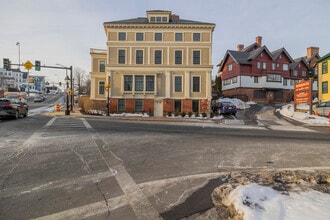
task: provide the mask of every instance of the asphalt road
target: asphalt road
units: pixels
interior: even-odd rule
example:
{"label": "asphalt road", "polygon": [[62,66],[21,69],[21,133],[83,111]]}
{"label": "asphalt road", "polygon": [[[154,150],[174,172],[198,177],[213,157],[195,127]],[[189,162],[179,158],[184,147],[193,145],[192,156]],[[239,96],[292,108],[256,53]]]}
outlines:
{"label": "asphalt road", "polygon": [[246,169],[314,169],[330,167],[329,135],[326,130],[320,132],[305,127],[271,122],[251,126],[247,125],[240,126],[211,123],[192,123],[127,121],[98,117],[93,118],[53,117],[35,115],[22,119],[0,121],[0,219],[138,219],[179,219],[207,209],[212,206],[209,196],[213,189],[224,180],[228,171]]}

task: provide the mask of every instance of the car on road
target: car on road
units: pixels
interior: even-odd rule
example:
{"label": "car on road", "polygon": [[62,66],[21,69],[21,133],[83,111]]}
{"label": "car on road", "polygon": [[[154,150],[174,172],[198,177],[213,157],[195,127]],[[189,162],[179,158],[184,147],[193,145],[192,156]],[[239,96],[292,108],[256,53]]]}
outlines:
{"label": "car on road", "polygon": [[327,102],[322,102],[313,109],[315,114],[317,111],[317,114],[321,116],[325,116],[328,117],[330,112],[330,101],[325,101]]}
{"label": "car on road", "polygon": [[212,108],[213,112],[217,114],[229,114],[236,115],[237,111],[237,106],[230,102],[217,102],[217,104],[216,102]]}
{"label": "car on road", "polygon": [[28,105],[24,102],[17,98],[16,99],[0,98],[0,118],[9,118],[7,117],[18,119],[20,116],[27,117],[28,113]]}
{"label": "car on road", "polygon": [[45,101],[45,96],[41,94],[37,95],[34,97],[34,102],[41,102]]}

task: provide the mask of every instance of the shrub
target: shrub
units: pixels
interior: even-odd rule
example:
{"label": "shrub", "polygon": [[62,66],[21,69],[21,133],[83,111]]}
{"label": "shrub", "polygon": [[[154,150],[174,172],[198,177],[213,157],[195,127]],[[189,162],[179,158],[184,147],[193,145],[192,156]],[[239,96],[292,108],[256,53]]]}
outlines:
{"label": "shrub", "polygon": [[188,116],[191,117],[192,116],[192,112],[188,112]]}
{"label": "shrub", "polygon": [[172,116],[172,112],[168,112],[168,116],[171,117]]}
{"label": "shrub", "polygon": [[202,115],[202,117],[207,117],[207,113],[203,112]]}
{"label": "shrub", "polygon": [[185,117],[186,115],[185,111],[184,113],[183,111],[181,114],[182,117]]}
{"label": "shrub", "polygon": [[179,116],[179,112],[175,112],[175,115],[176,117]]}

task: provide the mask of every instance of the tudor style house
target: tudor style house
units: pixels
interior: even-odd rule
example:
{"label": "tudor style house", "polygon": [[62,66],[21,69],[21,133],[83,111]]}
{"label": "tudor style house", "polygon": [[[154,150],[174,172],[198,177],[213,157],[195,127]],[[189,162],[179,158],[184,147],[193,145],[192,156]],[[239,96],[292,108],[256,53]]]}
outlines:
{"label": "tudor style house", "polygon": [[[162,116],[170,112],[208,112],[211,94],[212,48],[212,34],[216,24],[182,19],[169,11],[154,10],[146,12],[146,17],[142,17],[124,20],[104,22],[107,49],[103,50],[99,49],[90,49],[92,63],[91,68],[91,100],[102,102],[104,106],[109,95],[110,101],[110,112],[149,112],[156,116]],[[111,85],[108,95],[106,86]]]}
{"label": "tudor style house", "polygon": [[[307,57],[303,57],[295,59],[292,58],[285,48],[281,48],[272,52],[265,46],[262,45],[262,37],[258,36],[253,44],[246,47],[241,44],[237,46],[237,51],[233,50],[228,50],[223,59],[218,65],[218,72],[222,80],[222,91],[224,96],[234,97],[238,97],[246,101],[250,100],[262,102],[288,102],[293,100],[294,96],[294,83],[303,79],[307,79],[313,76],[313,67],[319,57],[318,53],[319,49],[315,47],[311,47],[307,48]],[[314,94],[317,94],[317,84],[316,81],[313,85]]]}
{"label": "tudor style house", "polygon": [[330,92],[329,88],[330,76],[330,68],[329,70],[330,62],[330,53],[328,53],[328,54],[322,57],[317,61],[318,77],[318,85],[319,89],[318,93],[319,101],[322,102],[330,101]]}

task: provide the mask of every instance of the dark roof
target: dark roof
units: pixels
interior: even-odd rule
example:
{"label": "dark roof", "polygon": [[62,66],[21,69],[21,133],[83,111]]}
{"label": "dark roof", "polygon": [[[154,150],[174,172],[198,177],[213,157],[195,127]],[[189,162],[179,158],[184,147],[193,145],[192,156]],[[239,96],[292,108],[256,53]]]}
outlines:
{"label": "dark roof", "polygon": [[154,22],[150,23],[146,17],[140,17],[136,18],[123,20],[113,21],[108,22],[104,22],[104,25],[119,24],[155,24],[159,25],[176,24],[186,24],[203,25],[215,25],[214,23],[210,23],[204,22],[196,21],[181,19],[172,19],[167,23],[162,23]]}
{"label": "dark roof", "polygon": [[281,48],[272,52],[273,59],[277,59],[279,55],[283,53],[286,54],[286,55],[292,63],[293,62],[294,62],[293,58],[292,58],[284,47]]}
{"label": "dark roof", "polygon": [[241,51],[246,52],[250,52],[260,47],[257,43],[254,43],[242,49]]}
{"label": "dark roof", "polygon": [[236,51],[232,50],[228,50],[228,54],[231,55],[232,58],[239,64],[250,64],[251,62],[249,60],[250,53],[246,52]]}

